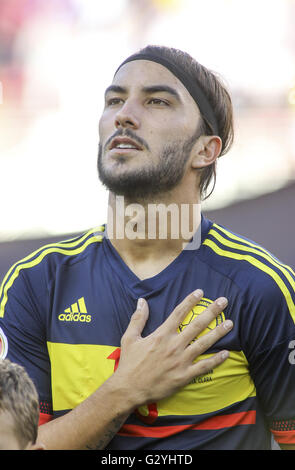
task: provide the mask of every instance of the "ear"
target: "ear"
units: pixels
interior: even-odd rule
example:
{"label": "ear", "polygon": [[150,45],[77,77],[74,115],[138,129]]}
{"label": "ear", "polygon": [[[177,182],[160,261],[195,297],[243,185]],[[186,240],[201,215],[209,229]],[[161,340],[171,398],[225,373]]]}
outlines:
{"label": "ear", "polygon": [[191,161],[192,163],[192,167],[196,169],[200,169],[208,166],[215,162],[221,152],[222,148],[222,142],[220,136],[201,136],[197,141],[192,151],[193,156]]}

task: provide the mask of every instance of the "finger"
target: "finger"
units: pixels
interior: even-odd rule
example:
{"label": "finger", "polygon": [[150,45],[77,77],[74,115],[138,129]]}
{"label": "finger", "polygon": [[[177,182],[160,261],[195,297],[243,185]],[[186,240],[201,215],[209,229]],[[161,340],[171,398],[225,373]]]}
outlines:
{"label": "finger", "polygon": [[215,328],[209,332],[202,336],[197,339],[186,348],[186,352],[188,360],[192,361],[205,352],[220,339],[230,332],[233,327],[233,322],[230,320],[226,320]]}
{"label": "finger", "polygon": [[142,298],[140,298],[137,303],[137,307],[135,311],[131,317],[129,324],[121,340],[121,342],[126,340],[130,338],[134,340],[136,338],[140,337],[144,328],[149,315],[149,311],[148,304],[146,300]]}
{"label": "finger", "polygon": [[178,329],[179,325],[184,319],[188,313],[192,310],[193,307],[197,305],[204,295],[202,289],[197,289],[197,290],[188,295],[173,311],[163,324],[162,327],[170,330],[174,332]]}
{"label": "finger", "polygon": [[195,339],[201,332],[205,330],[208,326],[223,310],[227,305],[227,298],[221,297],[211,304],[187,326],[181,331],[180,335],[180,339],[182,344],[188,344]]}
{"label": "finger", "polygon": [[203,375],[207,373],[211,370],[215,368],[219,365],[223,363],[229,356],[229,352],[225,350],[223,350],[206,359],[203,359],[192,365],[190,369],[190,380],[198,376]]}

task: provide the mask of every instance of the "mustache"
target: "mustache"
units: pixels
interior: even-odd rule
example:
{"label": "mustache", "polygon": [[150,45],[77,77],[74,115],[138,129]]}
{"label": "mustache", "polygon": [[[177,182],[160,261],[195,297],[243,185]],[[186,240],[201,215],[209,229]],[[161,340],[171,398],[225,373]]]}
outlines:
{"label": "mustache", "polygon": [[149,150],[149,147],[146,141],[140,137],[136,135],[133,131],[127,128],[128,129],[118,129],[106,142],[104,146],[104,150],[106,150],[109,145],[114,138],[123,136],[128,137],[141,146],[147,148],[145,149]]}

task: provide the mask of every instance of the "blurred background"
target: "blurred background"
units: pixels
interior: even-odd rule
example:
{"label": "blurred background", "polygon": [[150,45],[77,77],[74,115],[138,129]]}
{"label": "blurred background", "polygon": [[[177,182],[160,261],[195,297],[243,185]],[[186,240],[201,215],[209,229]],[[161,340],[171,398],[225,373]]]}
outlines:
{"label": "blurred background", "polygon": [[104,90],[111,82],[115,69],[128,55],[149,43],[177,47],[188,52],[204,65],[222,77],[233,98],[235,117],[235,142],[230,152],[219,160],[216,189],[203,207],[204,213],[213,220],[260,243],[283,261],[294,267],[295,211],[295,0],[117,0],[100,1],[86,0],[0,0],[0,195],[1,207],[0,230],[0,280],[12,264],[47,242],[60,240],[106,222],[107,194],[98,181],[96,166],[98,139],[98,121],[102,110]]}

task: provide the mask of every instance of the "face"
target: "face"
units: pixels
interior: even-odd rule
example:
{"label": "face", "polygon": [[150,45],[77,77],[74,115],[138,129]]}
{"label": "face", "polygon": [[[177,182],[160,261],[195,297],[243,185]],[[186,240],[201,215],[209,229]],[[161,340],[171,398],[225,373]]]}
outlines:
{"label": "face", "polygon": [[21,450],[20,444],[17,438],[14,422],[11,414],[6,411],[1,411],[0,414],[0,450]]}
{"label": "face", "polygon": [[126,64],[118,71],[110,87],[106,90],[104,110],[100,120],[99,129],[100,141],[98,163],[98,167],[100,179],[112,192],[132,198],[137,197],[146,198],[156,194],[166,192],[179,184],[185,173],[194,144],[199,136],[200,114],[196,104],[182,83],[167,69],[161,65],[150,61],[138,60]]}
{"label": "face", "polygon": [[44,450],[44,445],[40,444],[28,442],[25,448],[22,447],[20,442],[17,436],[14,420],[11,414],[7,411],[0,411],[0,450]]}

